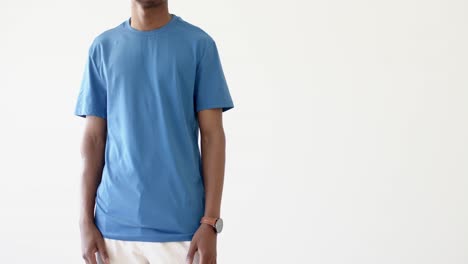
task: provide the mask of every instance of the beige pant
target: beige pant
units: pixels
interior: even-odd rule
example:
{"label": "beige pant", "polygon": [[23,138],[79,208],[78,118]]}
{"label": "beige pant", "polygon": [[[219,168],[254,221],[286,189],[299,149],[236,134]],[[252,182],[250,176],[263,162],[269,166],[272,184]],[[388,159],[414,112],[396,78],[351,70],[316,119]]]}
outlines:
{"label": "beige pant", "polygon": [[[170,264],[186,264],[186,258],[190,245],[190,241],[170,242],[152,242],[130,241],[117,240],[104,238],[106,247],[110,260],[111,264]],[[199,264],[199,255],[196,251],[194,258],[193,264]],[[98,252],[97,253],[98,264],[104,264]]]}

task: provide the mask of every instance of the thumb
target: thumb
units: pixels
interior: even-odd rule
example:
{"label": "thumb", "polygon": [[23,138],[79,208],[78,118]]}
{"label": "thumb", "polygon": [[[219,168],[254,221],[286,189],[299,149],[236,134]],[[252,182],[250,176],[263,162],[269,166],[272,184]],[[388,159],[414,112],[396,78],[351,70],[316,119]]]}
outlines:
{"label": "thumb", "polygon": [[104,239],[100,239],[98,243],[97,244],[98,251],[102,258],[105,264],[109,264],[109,256],[106,248]]}
{"label": "thumb", "polygon": [[187,255],[186,262],[188,264],[192,264],[192,261],[193,263],[195,253],[197,250],[196,244],[193,242],[191,242],[190,245]]}

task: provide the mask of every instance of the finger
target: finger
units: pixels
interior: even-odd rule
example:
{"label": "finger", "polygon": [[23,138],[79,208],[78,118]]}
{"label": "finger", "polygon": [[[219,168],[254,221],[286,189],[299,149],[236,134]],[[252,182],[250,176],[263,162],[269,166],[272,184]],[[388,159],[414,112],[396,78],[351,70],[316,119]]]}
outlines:
{"label": "finger", "polygon": [[85,250],[82,256],[82,257],[85,261],[86,264],[97,264],[92,262],[93,258],[95,258],[94,256],[94,252],[96,252],[96,249],[93,250],[89,249],[87,250]]}
{"label": "finger", "polygon": [[186,261],[187,264],[192,264],[193,262],[195,253],[197,250],[196,244],[192,242],[191,244],[190,242],[190,246],[187,254]]}
{"label": "finger", "polygon": [[207,261],[206,262],[210,264],[215,264],[215,256],[214,255],[210,255],[207,257]]}
{"label": "finger", "polygon": [[97,264],[96,257],[97,248],[95,248],[95,249],[89,252],[88,254],[89,264]]}
{"label": "finger", "polygon": [[96,254],[91,255],[93,256],[89,256],[89,264],[99,264],[97,263]]}
{"label": "finger", "polygon": [[207,263],[214,264],[216,262],[216,258],[214,254],[210,254],[207,258]]}
{"label": "finger", "polygon": [[100,239],[100,241],[98,243],[98,251],[100,256],[104,262],[105,264],[109,264],[109,257],[105,243],[104,239]]}
{"label": "finger", "polygon": [[200,251],[199,252],[199,264],[210,264],[209,259],[206,255],[206,254]]}
{"label": "finger", "polygon": [[95,254],[89,254],[87,252],[85,256],[83,256],[83,260],[84,259],[86,264],[97,264],[95,259],[95,257],[96,259]]}

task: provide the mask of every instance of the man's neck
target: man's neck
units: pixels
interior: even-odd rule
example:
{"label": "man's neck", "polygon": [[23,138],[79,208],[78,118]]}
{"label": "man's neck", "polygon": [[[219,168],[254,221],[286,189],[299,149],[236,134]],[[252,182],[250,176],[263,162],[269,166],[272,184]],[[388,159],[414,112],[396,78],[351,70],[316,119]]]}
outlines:
{"label": "man's neck", "polygon": [[134,1],[132,1],[131,14],[131,27],[143,31],[152,30],[157,29],[163,26],[170,21],[171,17],[170,12],[169,14],[167,2],[161,4],[156,6],[148,7],[144,7],[140,5]]}

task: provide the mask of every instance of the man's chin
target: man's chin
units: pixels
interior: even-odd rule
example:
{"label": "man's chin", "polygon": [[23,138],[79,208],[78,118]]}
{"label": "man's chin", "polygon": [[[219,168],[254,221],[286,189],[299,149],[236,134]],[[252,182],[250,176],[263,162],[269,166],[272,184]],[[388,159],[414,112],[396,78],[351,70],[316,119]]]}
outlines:
{"label": "man's chin", "polygon": [[156,7],[162,4],[167,1],[161,0],[135,0],[136,2],[144,8],[151,8]]}

